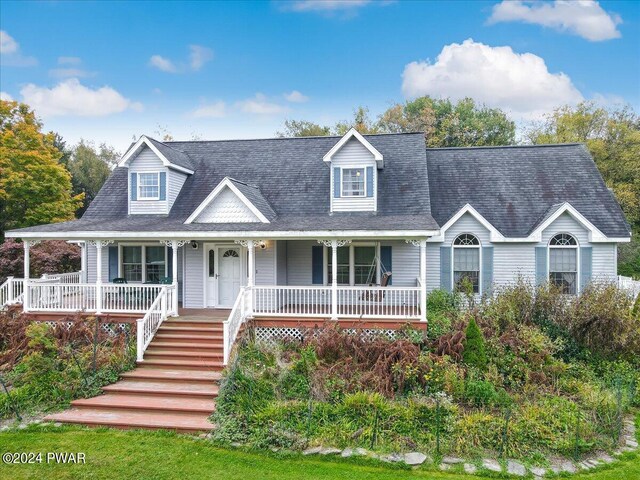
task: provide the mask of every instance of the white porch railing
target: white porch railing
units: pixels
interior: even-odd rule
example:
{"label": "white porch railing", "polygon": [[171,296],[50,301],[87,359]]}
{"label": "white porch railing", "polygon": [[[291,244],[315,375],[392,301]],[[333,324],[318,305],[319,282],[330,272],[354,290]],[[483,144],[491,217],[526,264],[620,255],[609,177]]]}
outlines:
{"label": "white porch railing", "polygon": [[634,279],[630,277],[622,276],[618,275],[618,286],[623,289],[629,290],[632,294],[635,299],[640,294],[640,281]]}
{"label": "white porch railing", "polygon": [[167,318],[168,312],[168,293],[169,287],[163,285],[143,318],[137,320],[137,360],[141,362],[143,359],[144,353],[154,336],[156,332],[162,323]]}
{"label": "white porch railing", "polygon": [[0,308],[13,304],[21,302],[23,297],[24,282],[23,279],[18,278],[8,277],[6,281],[0,286]]}
{"label": "white porch railing", "polygon": [[247,310],[246,306],[248,290],[242,287],[234,304],[227,320],[223,324],[223,357],[224,365],[227,365],[229,360],[232,348],[242,324],[245,320]]}
{"label": "white porch railing", "polygon": [[55,311],[74,312],[79,311],[99,313],[146,313],[162,290],[165,289],[168,301],[168,309],[172,314],[176,289],[173,285],[99,284],[59,283],[54,279],[41,279],[35,282],[29,281],[28,291],[29,289],[27,311]]}
{"label": "white porch railing", "polygon": [[[420,319],[420,287],[338,286],[337,291],[337,313],[340,318],[393,318]],[[332,288],[330,286],[314,287],[279,286],[253,286],[249,292],[253,301],[253,314],[260,316],[293,317],[314,317],[331,315]]]}

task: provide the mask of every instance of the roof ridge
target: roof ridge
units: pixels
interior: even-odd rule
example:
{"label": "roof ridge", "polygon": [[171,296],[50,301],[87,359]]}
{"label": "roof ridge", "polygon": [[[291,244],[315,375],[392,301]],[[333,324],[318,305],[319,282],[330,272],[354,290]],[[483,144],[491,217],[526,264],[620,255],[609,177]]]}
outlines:
{"label": "roof ridge", "polygon": [[[170,147],[170,144],[203,143],[239,142],[254,141],[279,140],[294,140],[317,139],[336,139],[341,138],[345,135],[326,135],[324,136],[310,136],[288,137],[274,137],[252,138],[229,139],[209,140],[188,140],[164,142],[161,142]],[[400,132],[396,133],[388,133],[366,134],[362,134],[364,137],[385,136],[418,135],[417,134],[423,135],[423,132]]]}
{"label": "roof ridge", "polygon": [[568,142],[566,143],[558,143],[517,145],[506,145],[484,146],[471,146],[449,147],[426,147],[426,151],[441,150],[458,150],[481,149],[499,149],[522,148],[554,147],[571,146],[584,146],[585,144],[581,142]]}

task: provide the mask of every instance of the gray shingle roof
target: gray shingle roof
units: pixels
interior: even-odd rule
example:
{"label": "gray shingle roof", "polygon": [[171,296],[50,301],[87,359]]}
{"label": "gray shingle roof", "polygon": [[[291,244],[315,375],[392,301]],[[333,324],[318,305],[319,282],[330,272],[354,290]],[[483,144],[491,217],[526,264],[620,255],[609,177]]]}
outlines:
{"label": "gray shingle roof", "polygon": [[264,197],[257,186],[247,184],[231,178],[229,179],[234,185],[269,221],[273,221],[276,217],[276,214],[269,203]]}
{"label": "gray shingle roof", "polygon": [[[384,156],[386,167],[378,172],[378,212],[329,213],[331,191],[329,166],[321,159],[341,137],[312,137],[251,140],[179,142],[155,143],[187,157],[195,173],[189,176],[168,215],[127,215],[127,168],[116,168],[81,220],[27,228],[13,232],[36,232],[111,231],[119,232],[236,231],[401,230],[405,231],[436,230],[466,204],[470,204],[506,237],[524,237],[567,201],[608,237],[628,237],[630,231],[618,204],[604,183],[586,147],[580,144],[536,146],[425,149],[422,134],[365,135]],[[225,177],[233,178],[234,183],[272,223],[198,224],[183,225],[186,219]]]}
{"label": "gray shingle roof", "polygon": [[158,141],[149,137],[146,137],[167,159],[171,164],[185,168],[193,171],[194,167],[188,155],[184,152],[173,148],[169,146],[165,143]]}
{"label": "gray shingle roof", "polygon": [[525,237],[539,224],[564,202],[568,202],[608,237],[628,237],[630,231],[622,212],[612,193],[607,189],[588,150],[581,144],[563,144],[559,145],[427,149],[427,157],[432,213],[437,222],[442,225],[468,202],[506,237]]}
{"label": "gray shingle roof", "polygon": [[[384,155],[385,168],[378,171],[378,212],[330,213],[330,166],[321,159],[341,137],[315,137],[220,141],[164,142],[165,147],[188,155],[196,173],[189,176],[168,215],[127,215],[127,169],[123,167],[116,168],[82,218],[71,222],[30,228],[22,231],[62,232],[67,231],[224,231],[383,230],[402,230],[411,231],[438,230],[438,225],[431,216],[424,140],[422,134],[392,134],[388,135],[366,135],[367,140]],[[269,224],[255,223],[229,224],[182,224],[225,177],[233,178],[243,191],[270,220]]]}

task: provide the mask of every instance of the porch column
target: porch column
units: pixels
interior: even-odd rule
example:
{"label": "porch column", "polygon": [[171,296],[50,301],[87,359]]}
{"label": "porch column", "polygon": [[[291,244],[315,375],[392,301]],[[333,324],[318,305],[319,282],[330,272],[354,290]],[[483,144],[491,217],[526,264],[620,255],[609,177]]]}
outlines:
{"label": "porch column", "polygon": [[254,303],[254,292],[253,288],[255,284],[255,244],[254,240],[247,240],[248,258],[248,277],[247,282],[249,293],[248,309],[247,316],[251,318],[253,317]]}
{"label": "porch column", "polygon": [[426,239],[424,239],[419,241],[420,255],[420,321],[426,322],[426,300],[427,293],[426,286]]}
{"label": "porch column", "polygon": [[87,283],[87,246],[86,242],[82,242],[80,245],[81,249],[81,268],[80,283]]}
{"label": "porch column", "polygon": [[103,242],[97,239],[94,243],[96,248],[96,289],[96,313],[101,315],[102,311],[103,296],[102,293],[102,252]]}
{"label": "porch column", "polygon": [[27,313],[30,309],[30,291],[29,287],[30,271],[30,240],[23,240],[24,256],[24,271],[23,278],[24,276],[23,297],[23,311]]}
{"label": "porch column", "polygon": [[171,240],[172,256],[172,282],[173,288],[172,305],[170,305],[171,314],[177,316],[178,314],[178,248],[182,247],[187,241]]}
{"label": "porch column", "polygon": [[337,273],[337,255],[338,241],[334,238],[331,242],[332,268],[332,292],[331,299],[332,297],[331,316],[331,320],[338,320],[338,296]]}

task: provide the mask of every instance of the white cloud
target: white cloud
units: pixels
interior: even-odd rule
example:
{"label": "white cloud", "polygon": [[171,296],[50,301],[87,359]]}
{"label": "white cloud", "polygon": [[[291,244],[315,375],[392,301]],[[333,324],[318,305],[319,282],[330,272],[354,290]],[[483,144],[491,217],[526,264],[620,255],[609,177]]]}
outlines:
{"label": "white cloud", "polygon": [[149,61],[149,65],[162,71],[170,73],[176,73],[177,69],[173,63],[169,60],[159,55],[153,55]]}
{"label": "white cloud", "polygon": [[226,114],[226,103],[222,101],[218,101],[210,104],[204,104],[194,110],[191,114],[192,117],[197,118],[223,118]]}
{"label": "white cloud", "polygon": [[69,56],[60,56],[62,57],[58,57],[58,64],[61,65],[79,65],[83,62],[82,61],[79,57]]}
{"label": "white cloud", "polygon": [[0,100],[7,101],[12,101],[14,100],[12,96],[6,92],[2,91],[0,91]]}
{"label": "white cloud", "polygon": [[0,54],[9,54],[18,52],[19,45],[6,31],[2,30],[0,33]]}
{"label": "white cloud", "polygon": [[37,65],[37,60],[35,57],[22,55],[18,42],[5,31],[1,29],[0,34],[0,58],[2,66],[25,67],[33,66]]}
{"label": "white cloud", "polygon": [[570,78],[564,73],[550,73],[543,59],[531,53],[516,54],[509,46],[493,47],[467,39],[461,44],[445,45],[434,63],[427,61],[409,63],[404,68],[402,90],[406,97],[413,98],[423,95],[429,95],[437,98],[446,97],[456,100],[466,97],[470,97],[489,106],[501,108],[524,118],[534,118],[560,105],[576,103],[584,99],[582,95],[573,84]]}
{"label": "white cloud", "polygon": [[254,97],[238,102],[238,106],[243,112],[248,113],[262,115],[274,115],[284,113],[288,111],[287,107],[269,101],[265,95],[261,93],[257,93]]}
{"label": "white cloud", "polygon": [[309,97],[304,95],[300,92],[296,90],[294,90],[289,93],[285,93],[284,96],[287,101],[294,103],[304,103],[308,101]]}
{"label": "white cloud", "polygon": [[78,79],[72,78],[63,81],[51,88],[28,84],[21,89],[22,100],[33,108],[37,114],[44,117],[65,116],[81,116],[85,117],[98,116],[104,116],[124,111],[129,109],[136,110],[142,110],[142,105],[137,102],[133,102],[109,86],[93,89],[82,85]]}
{"label": "white cloud", "polygon": [[213,59],[213,50],[209,49],[209,48],[197,45],[189,45],[190,52],[189,57],[189,61],[191,69],[195,71],[200,70],[204,64]]}
{"label": "white cloud", "polygon": [[283,4],[283,8],[297,12],[327,12],[332,11],[357,9],[371,3],[371,0],[299,0],[289,3]]}
{"label": "white cloud", "polygon": [[501,3],[494,5],[489,23],[521,21],[527,23],[536,24],[562,31],[567,31],[591,41],[601,41],[621,37],[617,27],[622,21],[619,15],[607,12],[601,7],[597,1],[589,0],[556,0],[552,3],[548,2],[526,2],[518,0],[503,0]]}
{"label": "white cloud", "polygon": [[188,63],[183,62],[177,63],[167,58],[160,55],[154,55],[150,58],[149,65],[162,71],[169,73],[184,73],[188,71],[198,71],[208,62],[213,59],[213,50],[204,46],[194,45],[189,45]]}

